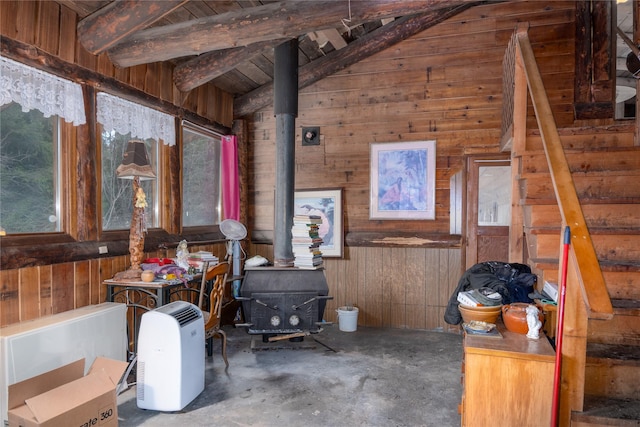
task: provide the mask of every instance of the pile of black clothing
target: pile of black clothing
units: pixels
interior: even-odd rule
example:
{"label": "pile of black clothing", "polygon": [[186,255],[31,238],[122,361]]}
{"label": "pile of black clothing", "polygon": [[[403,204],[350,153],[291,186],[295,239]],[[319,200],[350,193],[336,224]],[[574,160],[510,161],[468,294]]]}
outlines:
{"label": "pile of black clothing", "polygon": [[460,279],[456,288],[451,296],[445,311],[444,319],[446,323],[454,325],[461,323],[462,317],[458,308],[459,304],[457,298],[459,292],[488,287],[501,294],[503,305],[518,302],[532,303],[529,294],[533,292],[538,277],[531,273],[530,267],[524,264],[489,261],[474,265],[465,272]]}

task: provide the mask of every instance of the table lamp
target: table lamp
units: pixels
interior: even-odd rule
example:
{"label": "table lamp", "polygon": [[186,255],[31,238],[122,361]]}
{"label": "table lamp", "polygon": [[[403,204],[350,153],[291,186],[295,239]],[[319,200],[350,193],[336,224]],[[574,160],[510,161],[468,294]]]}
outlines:
{"label": "table lamp", "polygon": [[118,280],[127,279],[132,280],[136,279],[140,280],[142,271],[140,265],[143,259],[144,253],[144,243],[146,231],[145,216],[145,209],[147,205],[146,196],[140,184],[140,180],[148,180],[156,178],[149,161],[146,148],[145,141],[138,139],[132,139],[129,142],[121,164],[116,171],[117,177],[121,179],[131,179],[133,183],[133,209],[129,239],[130,266],[128,270],[116,274],[113,278]]}

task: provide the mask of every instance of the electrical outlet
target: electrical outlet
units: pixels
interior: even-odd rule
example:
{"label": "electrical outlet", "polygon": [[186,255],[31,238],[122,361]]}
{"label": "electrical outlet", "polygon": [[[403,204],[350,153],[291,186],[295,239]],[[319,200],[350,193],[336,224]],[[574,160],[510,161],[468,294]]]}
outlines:
{"label": "electrical outlet", "polygon": [[108,247],[106,246],[99,246],[99,254],[104,254],[108,253]]}

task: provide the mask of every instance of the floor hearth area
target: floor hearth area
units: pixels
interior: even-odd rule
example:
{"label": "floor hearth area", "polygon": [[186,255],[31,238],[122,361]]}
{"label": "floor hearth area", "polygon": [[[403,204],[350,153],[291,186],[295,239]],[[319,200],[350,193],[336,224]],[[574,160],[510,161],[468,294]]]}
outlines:
{"label": "floor hearth area", "polygon": [[341,332],[337,324],[325,326],[320,333],[305,337],[302,342],[282,341],[263,343],[262,336],[248,335],[244,329],[224,328],[228,335],[228,357],[230,365],[227,371],[220,353],[220,340],[214,340],[214,357],[207,358],[205,368],[205,390],[181,411],[171,413],[139,409],[136,404],[135,385],[118,396],[119,423],[120,427],[135,426],[377,426],[460,426],[460,417],[457,410],[461,395],[462,336],[436,331],[419,331],[399,329],[359,328],[354,332]]}

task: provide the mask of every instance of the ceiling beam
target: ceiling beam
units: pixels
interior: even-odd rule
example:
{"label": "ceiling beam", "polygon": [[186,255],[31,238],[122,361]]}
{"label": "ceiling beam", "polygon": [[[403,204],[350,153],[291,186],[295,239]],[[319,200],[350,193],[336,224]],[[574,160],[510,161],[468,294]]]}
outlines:
{"label": "ceiling beam", "polygon": [[206,53],[183,63],[175,67],[173,75],[174,85],[182,92],[187,92],[212,80],[235,68],[240,64],[251,59],[266,50],[271,49],[289,39],[275,39],[267,41],[255,43],[245,47],[221,50]]}
{"label": "ceiling beam", "polygon": [[[419,15],[400,18],[391,23],[379,28],[364,36],[352,42],[345,48],[331,52],[325,56],[299,68],[299,89],[306,87],[397,43],[464,11],[473,6],[484,3],[483,2],[461,4]],[[268,83],[234,100],[234,118],[242,117],[268,105],[273,102],[273,83]]]}
{"label": "ceiling beam", "polygon": [[357,1],[348,3],[344,1],[323,0],[321,1],[283,1],[229,12],[179,23],[146,29],[132,35],[108,51],[110,59],[118,67],[128,67],[148,63],[169,60],[175,58],[201,54],[210,51],[246,46],[258,42],[284,38],[292,38],[314,31],[336,27],[346,20],[350,20],[350,25],[387,18],[434,11],[446,7],[474,2],[470,0],[429,0],[413,1],[379,0]]}
{"label": "ceiling beam", "polygon": [[71,10],[77,14],[81,18],[85,18],[96,10],[106,5],[112,1],[110,0],[102,0],[88,3],[86,2],[79,2],[75,0],[56,0],[57,4],[63,5]]}
{"label": "ceiling beam", "polygon": [[187,2],[189,0],[158,0],[152,1],[122,0],[112,2],[83,19],[78,23],[77,30],[78,39],[84,48],[91,53],[96,55],[105,51],[130,35],[151,25]]}

